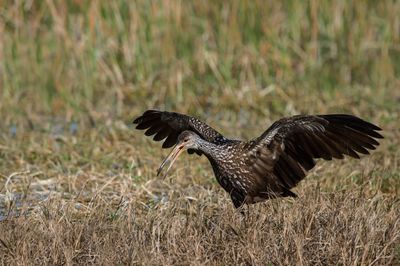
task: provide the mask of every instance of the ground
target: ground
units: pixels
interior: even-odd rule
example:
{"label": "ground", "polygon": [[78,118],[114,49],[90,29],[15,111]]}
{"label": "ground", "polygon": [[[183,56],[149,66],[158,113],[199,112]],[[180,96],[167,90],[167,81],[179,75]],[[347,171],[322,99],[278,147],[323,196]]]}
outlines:
{"label": "ground", "polygon": [[[400,265],[400,152],[400,89],[400,3],[396,1],[343,2],[295,1],[232,1],[227,3],[215,1],[56,1],[8,1],[0,9],[0,264],[18,264],[180,264],[328,265]],[[172,110],[197,116],[229,137],[248,139],[258,136],[276,119],[295,114],[349,113],[359,116],[382,127],[384,138],[377,150],[359,160],[351,159],[318,162],[317,166],[294,191],[300,196],[294,199],[278,199],[250,206],[245,216],[235,211],[228,196],[218,185],[206,158],[183,153],[166,180],[156,177],[156,169],[168,152],[135,129],[130,122],[148,108]]]}

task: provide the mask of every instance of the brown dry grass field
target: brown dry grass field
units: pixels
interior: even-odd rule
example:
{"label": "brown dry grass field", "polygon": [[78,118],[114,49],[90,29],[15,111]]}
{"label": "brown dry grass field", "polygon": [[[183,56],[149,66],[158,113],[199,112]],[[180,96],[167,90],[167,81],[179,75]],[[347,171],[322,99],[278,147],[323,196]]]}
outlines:
{"label": "brown dry grass field", "polygon": [[[0,265],[69,265],[84,264],[107,265],[400,265],[400,1],[181,1],[177,0],[141,1],[115,1],[48,0],[44,1],[0,1]],[[148,108],[177,111],[197,116],[228,136],[248,139],[258,136],[277,118],[298,114],[347,113],[357,115],[382,127],[384,138],[377,150],[359,160],[352,159],[321,161],[294,190],[300,197],[293,199],[277,199],[250,206],[245,216],[234,210],[228,195],[218,186],[206,157],[182,154],[166,179],[156,178],[156,169],[168,152],[133,128],[132,120]]]}

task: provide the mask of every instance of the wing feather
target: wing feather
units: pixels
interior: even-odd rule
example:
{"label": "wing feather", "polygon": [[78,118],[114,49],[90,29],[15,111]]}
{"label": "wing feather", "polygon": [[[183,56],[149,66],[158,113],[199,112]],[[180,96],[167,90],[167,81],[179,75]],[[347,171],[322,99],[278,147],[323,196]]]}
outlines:
{"label": "wing feather", "polygon": [[[374,150],[379,143],[377,140],[384,137],[376,131],[382,130],[373,124],[351,115],[339,114],[334,114],[330,115],[308,116],[296,116],[282,119],[275,122],[259,137],[247,143],[248,153],[256,156],[248,156],[249,162],[253,167],[259,178],[269,178],[268,182],[275,182],[272,187],[280,186],[284,192],[293,187],[306,176],[307,171],[312,169],[315,165],[314,159],[321,158],[327,160],[334,158],[341,159],[346,155],[356,158],[360,158],[359,154],[369,154],[369,150]],[[273,154],[276,156],[263,157],[259,154]],[[272,178],[270,172],[271,167],[273,169]]]}
{"label": "wing feather", "polygon": [[178,139],[179,134],[186,130],[190,130],[195,132],[202,138],[210,142],[215,142],[224,137],[220,133],[205,123],[193,117],[173,112],[153,110],[147,110],[140,116],[133,121],[134,124],[137,124],[136,129],[142,130],[146,130],[144,134],[150,136],[154,135],[153,140],[158,141],[165,140],[162,146],[164,148],[169,148],[176,144]]}
{"label": "wing feather", "polygon": [[165,126],[162,123],[156,122],[152,124],[149,129],[146,130],[145,133],[146,136],[151,136],[155,134],[161,130]]}
{"label": "wing feather", "polygon": [[179,136],[179,132],[177,131],[172,130],[172,131],[168,136],[166,140],[164,142],[162,146],[164,148],[169,148],[175,145],[178,137]]}
{"label": "wing feather", "polygon": [[164,139],[169,136],[172,130],[168,126],[164,126],[162,129],[157,132],[153,139],[155,141],[160,141]]}

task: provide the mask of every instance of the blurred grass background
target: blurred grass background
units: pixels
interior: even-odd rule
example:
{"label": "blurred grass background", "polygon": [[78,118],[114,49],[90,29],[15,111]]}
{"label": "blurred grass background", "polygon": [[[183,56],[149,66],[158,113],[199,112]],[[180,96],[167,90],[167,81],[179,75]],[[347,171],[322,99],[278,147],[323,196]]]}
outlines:
{"label": "blurred grass background", "polygon": [[0,107],[3,123],[29,119],[33,121],[41,115],[58,116],[68,120],[81,118],[87,115],[125,119],[150,107],[177,110],[199,115],[208,113],[237,121],[240,108],[254,116],[279,116],[284,114],[343,111],[370,116],[379,110],[388,119],[393,118],[388,112],[398,109],[400,92],[400,3],[396,1],[169,1],[83,1],[79,0],[59,1],[48,0],[44,1],[4,1],[0,9],[0,66],[1,98]]}

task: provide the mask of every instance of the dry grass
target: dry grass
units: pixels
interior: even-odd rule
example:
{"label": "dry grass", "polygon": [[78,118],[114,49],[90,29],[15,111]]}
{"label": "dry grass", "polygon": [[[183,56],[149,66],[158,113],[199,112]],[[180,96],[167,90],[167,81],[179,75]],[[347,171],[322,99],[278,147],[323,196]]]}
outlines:
{"label": "dry grass", "polygon": [[210,168],[205,158],[194,158],[184,154],[189,161],[179,160],[174,173],[165,181],[155,178],[155,170],[162,157],[158,145],[143,145],[143,138],[123,124],[115,123],[102,130],[94,128],[73,136],[66,134],[63,138],[46,133],[33,133],[12,139],[1,150],[5,166],[2,170],[25,169],[21,172],[12,172],[3,178],[0,249],[3,264],[40,264],[44,262],[51,264],[93,263],[98,264],[261,264],[343,264],[382,265],[399,263],[400,221],[399,181],[397,174],[398,155],[389,152],[388,144],[384,143],[372,156],[358,160],[333,161],[320,164],[296,190],[300,197],[292,200],[280,199],[249,207],[247,218],[235,211],[228,197],[216,184]]}
{"label": "dry grass", "polygon": [[87,203],[78,204],[76,200],[66,201],[58,197],[53,197],[35,206],[29,215],[11,219],[1,225],[3,244],[3,262],[26,263],[70,264],[74,263],[115,264],[130,264],[137,263],[145,265],[208,264],[251,264],[262,265],[268,263],[275,265],[312,264],[341,264],[382,265],[399,263],[395,248],[400,236],[399,204],[394,202],[393,198],[380,195],[365,198],[360,191],[341,191],[333,193],[322,193],[311,186],[303,191],[308,194],[295,201],[279,201],[251,207],[249,217],[245,218],[231,208],[231,204],[218,193],[212,195],[211,191],[198,187],[175,192],[180,194],[170,201],[150,206],[142,203],[135,191],[130,194],[121,194],[115,193],[114,197],[122,197],[112,202],[109,198],[98,197]]}
{"label": "dry grass", "polygon": [[[217,2],[158,1],[151,4],[147,1],[48,1],[5,1],[0,10],[0,265],[37,264],[198,264],[313,265],[317,264],[362,265],[400,265],[400,127],[400,76],[399,1],[359,2],[279,1]],[[274,120],[284,115],[303,113],[347,112],[360,116],[382,126],[385,139],[373,154],[360,160],[321,162],[295,190],[300,198],[275,200],[249,207],[246,218],[235,211],[227,195],[218,187],[206,158],[184,155],[166,180],[155,178],[155,170],[167,152],[134,130],[130,123],[133,117],[152,107],[186,112],[199,116],[229,136],[248,138],[257,136]]]}

